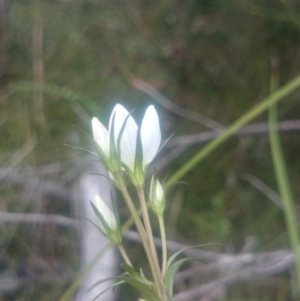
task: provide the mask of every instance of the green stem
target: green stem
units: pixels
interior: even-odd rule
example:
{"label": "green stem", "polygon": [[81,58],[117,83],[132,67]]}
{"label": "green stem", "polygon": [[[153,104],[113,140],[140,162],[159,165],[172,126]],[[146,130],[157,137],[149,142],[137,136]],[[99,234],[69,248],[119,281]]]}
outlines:
{"label": "green stem", "polygon": [[152,230],[149,217],[147,205],[145,198],[144,189],[140,186],[137,190],[140,202],[143,219],[150,249],[150,252],[154,262],[155,272],[156,275],[159,280],[157,289],[162,300],[165,300],[165,290],[164,288],[162,274],[160,270],[159,263],[157,255],[157,252],[154,243]]}
{"label": "green stem", "polygon": [[134,220],[136,226],[141,238],[145,252],[146,252],[147,257],[150,267],[153,278],[154,283],[156,287],[158,290],[159,295],[162,296],[163,290],[161,289],[162,283],[160,275],[161,274],[157,272],[156,264],[151,252],[151,249],[149,241],[143,225],[141,221],[137,211],[135,207],[128,191],[123,181],[123,180],[122,176],[118,173],[114,173],[114,177],[117,182],[118,186],[122,193],[126,203]]}
{"label": "green stem", "polygon": [[181,178],[193,168],[197,164],[208,155],[234,133],[237,131],[250,121],[266,110],[272,105],[276,103],[283,98],[300,86],[300,75],[299,75],[265,99],[237,120],[218,136],[204,147],[186,163],[180,168],[166,181],[166,185],[173,183]]}
{"label": "green stem", "polygon": [[[293,197],[289,183],[288,175],[285,163],[279,135],[276,125],[277,121],[277,105],[272,105],[269,110],[269,132],[270,138],[271,150],[275,172],[280,194],[281,196],[284,214],[287,226],[288,235],[295,259],[295,263],[298,287],[297,293],[299,294],[300,288],[300,257],[299,248],[300,244],[299,237],[297,222],[296,223],[294,212],[296,212],[294,205]],[[277,87],[278,83],[278,77],[276,73],[272,75],[270,88],[271,92]]]}
{"label": "green stem", "polygon": [[164,276],[166,272],[167,262],[167,253],[166,236],[165,227],[162,213],[161,215],[158,216],[159,222],[160,231],[161,235],[162,245],[162,275]]}
{"label": "green stem", "polygon": [[115,173],[114,175],[115,181],[116,179],[117,184],[120,189],[122,193],[126,203],[133,218],[136,225],[138,231],[141,237],[143,243],[147,241],[146,233],[133,202],[131,198],[123,181],[122,177],[119,173]]}
{"label": "green stem", "polygon": [[122,244],[119,244],[118,247],[122,256],[126,263],[127,264],[132,267],[133,267],[133,266],[130,260],[124,247]]}

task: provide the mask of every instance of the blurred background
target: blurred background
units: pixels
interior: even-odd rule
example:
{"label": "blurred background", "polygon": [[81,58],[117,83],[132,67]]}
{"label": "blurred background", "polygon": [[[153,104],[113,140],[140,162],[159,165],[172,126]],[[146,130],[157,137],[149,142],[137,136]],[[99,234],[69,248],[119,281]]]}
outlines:
{"label": "blurred background", "polygon": [[[155,168],[160,179],[173,173],[215,136],[218,131],[229,125],[268,95],[271,75],[279,76],[279,86],[298,76],[300,68],[300,2],[289,0],[252,0],[230,1],[216,0],[160,1],[138,0],[54,0],[0,0],[0,229],[0,301],[19,300],[57,300],[72,283],[80,270],[81,246],[77,221],[82,218],[79,204],[90,200],[77,197],[76,189],[80,176],[85,173],[86,154],[65,146],[65,144],[91,149],[91,147],[74,125],[90,133],[90,120],[94,115],[107,124],[111,110],[117,102],[123,104],[139,123],[148,104],[154,104],[160,116],[163,139],[175,134],[156,159]],[[181,179],[189,185],[176,185],[169,194],[166,215],[168,239],[185,245],[218,243],[222,245],[204,247],[219,254],[262,253],[290,249],[283,212],[278,204],[277,187],[270,153],[267,129],[267,113],[252,121],[255,126],[227,141]],[[294,271],[287,266],[277,273],[229,283],[221,293],[206,300],[293,300]],[[292,94],[279,104],[282,143],[295,200],[300,196],[300,148],[299,121],[300,108],[299,91]],[[178,281],[176,286],[177,293],[202,285],[227,273],[220,270],[207,275],[203,272]],[[143,265],[143,257],[136,242],[126,242],[137,263]],[[124,286],[122,300],[137,299],[136,294]],[[194,262],[183,267],[188,270],[205,264]],[[128,211],[121,209],[121,216],[125,221]],[[190,300],[201,300],[194,296]]]}

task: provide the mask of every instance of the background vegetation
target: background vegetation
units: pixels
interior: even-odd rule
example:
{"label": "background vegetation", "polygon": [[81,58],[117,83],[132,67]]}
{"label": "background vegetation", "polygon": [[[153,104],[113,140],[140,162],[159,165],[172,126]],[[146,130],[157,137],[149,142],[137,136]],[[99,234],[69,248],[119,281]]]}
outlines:
{"label": "background vegetation", "polygon": [[[194,122],[170,112],[148,93],[137,88],[140,79],[158,90],[173,103],[191,112],[197,112],[223,126],[228,126],[269,94],[271,73],[279,74],[279,87],[300,73],[300,3],[296,1],[263,0],[224,1],[220,0],[157,1],[137,0],[131,1],[73,0],[49,1],[45,0],[13,1],[1,0],[0,5],[0,204],[1,212],[55,214],[75,217],[74,205],[66,192],[71,190],[84,167],[79,153],[62,145],[66,143],[86,147],[86,142],[72,126],[75,125],[90,132],[89,118],[95,116],[106,122],[115,102],[121,102],[130,110],[135,109],[134,115],[138,120],[148,105],[154,103],[161,117],[161,124],[164,140],[174,133],[175,137],[210,130],[203,122]],[[255,252],[290,248],[282,210],[249,182],[249,174],[266,184],[273,191],[277,191],[267,131],[257,135],[241,135],[228,140],[186,175],[183,179],[189,186],[176,186],[170,195],[167,213],[169,238],[187,245],[216,242],[224,245],[217,251],[239,253],[249,240],[255,238]],[[56,300],[72,282],[79,269],[78,233],[73,228],[47,224],[7,222],[0,219],[0,300]],[[292,299],[291,276],[287,273],[233,286],[228,292],[225,300],[288,300]],[[294,130],[282,132],[281,137],[292,190],[296,201],[300,195],[299,151],[300,143],[298,128],[291,126]],[[174,172],[203,146],[201,142],[187,145],[184,152],[160,169],[159,164],[168,158],[175,145],[166,146],[156,162],[161,178]],[[300,114],[299,93],[295,92],[279,104],[279,120],[297,120]],[[10,290],[4,283],[6,278],[27,280],[25,286],[18,283]],[[267,122],[267,114],[263,114],[252,122]],[[56,184],[55,193],[47,186],[49,182]]]}

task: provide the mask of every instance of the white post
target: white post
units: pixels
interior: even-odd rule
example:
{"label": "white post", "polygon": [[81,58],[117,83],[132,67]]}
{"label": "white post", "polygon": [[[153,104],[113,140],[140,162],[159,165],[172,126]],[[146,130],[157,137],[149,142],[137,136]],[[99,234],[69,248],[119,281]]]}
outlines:
{"label": "white post", "polygon": [[[111,191],[113,188],[109,180],[103,176],[92,174],[91,173],[103,174],[107,177],[107,173],[104,167],[98,162],[92,161],[87,172],[80,177],[79,184],[79,193],[78,193],[80,213],[83,217],[88,219],[99,225],[99,221],[92,209],[90,202],[96,193],[111,207]],[[100,258],[83,282],[78,292],[76,301],[91,301],[99,294],[112,284],[115,282],[113,281],[107,281],[89,291],[89,288],[98,281],[110,277],[116,276],[119,263],[119,259],[115,248],[112,247]],[[82,267],[87,266],[97,255],[104,246],[109,242],[93,224],[87,220],[83,221],[83,226],[81,234],[81,249]],[[116,295],[111,289],[102,295],[101,297],[96,299],[98,301],[111,301],[116,300]]]}

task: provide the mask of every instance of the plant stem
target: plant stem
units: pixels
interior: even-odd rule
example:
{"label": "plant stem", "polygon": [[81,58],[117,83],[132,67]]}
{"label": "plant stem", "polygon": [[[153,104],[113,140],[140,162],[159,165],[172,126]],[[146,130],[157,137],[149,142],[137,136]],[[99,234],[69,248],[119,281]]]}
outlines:
{"label": "plant stem", "polygon": [[298,294],[300,289],[300,260],[299,245],[300,247],[299,235],[297,225],[295,218],[294,212],[296,212],[289,182],[286,168],[284,160],[281,146],[278,133],[273,122],[274,118],[276,118],[276,108],[272,107],[270,110],[270,136],[271,148],[276,177],[279,190],[281,196],[284,214],[287,226],[288,234],[292,249],[294,253],[298,287]]}
{"label": "plant stem", "polygon": [[[299,247],[300,245],[298,227],[295,218],[294,212],[296,212],[290,185],[289,186],[289,181],[283,153],[278,132],[276,125],[277,119],[277,105],[272,105],[269,110],[269,133],[270,137],[271,149],[273,161],[277,182],[282,201],[283,209],[289,238],[292,249],[294,254],[298,288],[297,293],[300,294],[300,258]],[[270,87],[271,93],[278,85],[278,73],[272,73]]]}
{"label": "plant stem", "polygon": [[122,256],[126,263],[127,264],[132,267],[133,267],[133,266],[127,254],[126,250],[125,250],[123,245],[121,244],[119,244],[118,247]]}
{"label": "plant stem", "polygon": [[143,187],[138,187],[137,190],[141,206],[141,209],[144,223],[150,249],[150,252],[154,262],[154,266],[156,275],[159,280],[157,289],[162,300],[166,300],[166,296],[164,287],[162,273],[161,273],[156,249],[154,243],[153,237],[152,230],[149,217],[148,210],[145,198],[144,190]]}
{"label": "plant stem", "polygon": [[164,276],[166,272],[167,260],[167,253],[166,236],[165,227],[162,213],[161,215],[158,216],[160,230],[162,243],[162,275]]}
{"label": "plant stem", "polygon": [[[149,263],[155,286],[160,297],[163,297],[164,290],[162,278],[160,274],[159,267],[157,272],[157,265],[153,256],[148,238],[143,225],[141,221],[128,191],[123,181],[122,176],[118,173],[114,173],[114,177],[122,193],[126,203],[135,222],[135,224],[140,235],[147,258]],[[166,299],[161,299],[163,301]]]}

